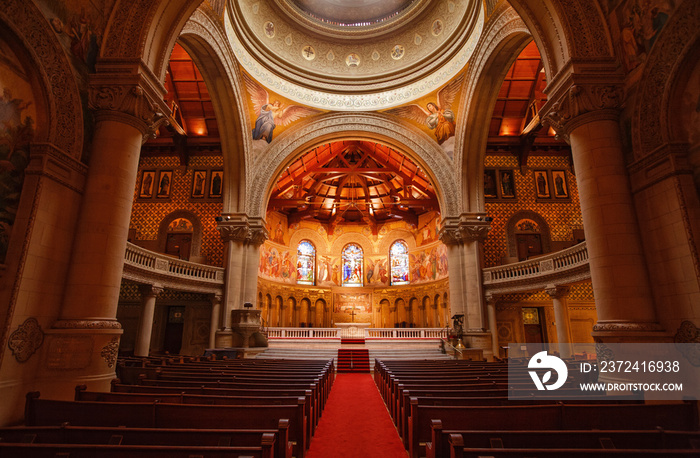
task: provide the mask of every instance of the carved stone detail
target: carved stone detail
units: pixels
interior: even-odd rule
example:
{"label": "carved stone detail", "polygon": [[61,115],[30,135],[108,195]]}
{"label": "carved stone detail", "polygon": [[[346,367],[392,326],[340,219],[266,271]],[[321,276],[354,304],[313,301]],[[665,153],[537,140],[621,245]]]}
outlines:
{"label": "carved stone detail", "polygon": [[664,330],[659,323],[651,322],[605,322],[603,323],[597,323],[593,328],[593,332],[656,332]]}
{"label": "carved stone detail", "polygon": [[620,106],[623,96],[623,91],[621,86],[617,84],[603,84],[572,84],[562,93],[560,97],[552,102],[549,109],[542,119],[543,124],[550,126],[561,136],[568,140],[569,133],[576,127],[581,124],[582,118],[585,114],[596,112],[596,119],[601,119],[602,111],[607,109],[608,115],[616,119],[617,115],[617,110]]}
{"label": "carved stone detail", "polygon": [[162,103],[157,102],[152,95],[146,91],[136,82],[127,83],[115,81],[116,77],[105,81],[94,82],[89,88],[89,103],[91,108],[95,110],[97,119],[116,119],[129,124],[140,130],[145,137],[151,136],[158,126],[166,120]]}
{"label": "carved stone detail", "polygon": [[487,236],[490,229],[490,224],[479,222],[471,222],[461,221],[456,224],[448,222],[441,230],[439,234],[439,237],[442,242],[447,245],[454,245],[469,242],[483,242]]}
{"label": "carved stone detail", "polygon": [[687,320],[682,322],[674,337],[674,341],[676,347],[693,366],[700,367],[700,329],[692,322]]}
{"label": "carved stone detail", "polygon": [[156,285],[144,284],[146,285],[140,285],[139,290],[141,294],[142,298],[151,296],[156,297],[162,293],[164,289],[163,287]]}
{"label": "carved stone detail", "polygon": [[[116,11],[111,20],[110,29],[115,32],[105,36],[105,39],[103,55],[111,57],[139,57],[143,48],[143,43],[145,39],[144,25],[149,26],[157,8],[160,5],[149,0],[135,0],[128,2],[120,2]],[[129,36],[129,40],[124,38]]]}
{"label": "carved stone detail", "polygon": [[570,292],[570,286],[554,285],[553,284],[547,286],[544,291],[553,299],[565,297]]}
{"label": "carved stone detail", "polygon": [[18,362],[22,363],[27,361],[37,350],[42,345],[44,338],[44,333],[35,317],[30,317],[23,322],[10,336],[8,340],[8,345],[13,355]]}
{"label": "carved stone detail", "polygon": [[609,26],[604,21],[599,10],[595,8],[595,3],[588,0],[561,0],[558,2],[554,2],[555,7],[559,16],[566,19],[569,26],[569,32],[566,36],[571,38],[574,49],[571,54],[576,57],[587,57],[612,56],[612,49],[609,40],[605,33]]}
{"label": "carved stone detail", "polygon": [[102,349],[100,354],[107,364],[110,369],[115,367],[118,354],[119,344],[120,340],[119,337],[113,337]]}
{"label": "carved stone detail", "polygon": [[221,222],[217,227],[224,242],[229,241],[235,241],[246,244],[250,244],[255,246],[259,246],[269,238],[269,234],[264,224],[256,218],[250,220],[246,217],[240,215],[233,218],[235,220]]}
{"label": "carved stone detail", "polygon": [[52,325],[52,329],[122,329],[121,325],[118,321],[114,320],[74,320],[70,319],[68,320],[59,320]]}

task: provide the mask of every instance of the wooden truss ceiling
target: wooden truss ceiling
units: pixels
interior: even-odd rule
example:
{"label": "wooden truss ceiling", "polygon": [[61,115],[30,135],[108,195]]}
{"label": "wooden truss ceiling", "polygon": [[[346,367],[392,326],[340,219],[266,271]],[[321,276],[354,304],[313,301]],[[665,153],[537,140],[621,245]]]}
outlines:
{"label": "wooden truss ceiling", "polygon": [[305,220],[314,220],[324,225],[331,234],[337,224],[368,224],[376,234],[378,226],[389,221],[402,220],[417,226],[418,216],[426,212],[440,210],[434,188],[424,171],[404,154],[382,144],[366,141],[347,141],[336,141],[316,147],[302,155],[281,174],[273,190],[268,206],[268,210],[275,210],[287,215],[289,224]]}

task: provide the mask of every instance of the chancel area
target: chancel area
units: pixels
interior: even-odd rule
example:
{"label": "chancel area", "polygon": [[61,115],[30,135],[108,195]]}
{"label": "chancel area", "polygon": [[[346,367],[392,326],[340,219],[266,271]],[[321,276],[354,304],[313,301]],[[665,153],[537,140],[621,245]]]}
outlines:
{"label": "chancel area", "polygon": [[[135,443],[133,452],[172,455],[170,429],[197,429],[190,419],[207,417],[198,427],[217,429],[217,421],[261,420],[253,446],[237,432],[222,442],[246,444],[239,456],[330,456],[337,423],[351,417],[353,396],[377,408],[375,431],[395,438],[394,450],[364,449],[365,439],[348,456],[467,456],[488,442],[466,418],[483,418],[492,430],[529,430],[532,418],[544,418],[541,429],[597,430],[615,429],[592,418],[620,415],[631,431],[561,440],[559,433],[537,435],[553,449],[579,444],[561,455],[522,451],[527,456],[572,456],[617,442],[617,448],[676,456],[697,452],[697,403],[691,399],[653,408],[659,423],[636,421],[648,401],[637,392],[592,412],[542,405],[521,415],[508,398],[506,372],[514,342],[531,351],[550,349],[575,372],[619,343],[675,345],[686,363],[697,368],[700,330],[700,2],[692,0],[195,0],[167,1],[7,0],[0,11],[0,333],[0,446],[21,436],[14,426],[90,425],[101,410],[119,426],[162,429],[161,443]],[[19,454],[64,452],[72,456],[121,456],[117,444],[83,451],[29,431],[35,443],[6,451]],[[128,418],[159,418],[159,406],[122,408],[74,403],[134,403],[138,398],[173,406],[169,422],[133,423]],[[201,433],[182,435],[192,457],[235,450],[196,450],[210,443]],[[459,385],[458,394],[438,395],[427,388],[398,389],[416,378],[432,385]],[[507,448],[535,449],[535,443],[500,435]],[[658,427],[681,432],[666,442],[650,432]],[[594,353],[571,351],[572,343],[591,344]],[[220,418],[204,404],[229,404]],[[438,405],[465,408],[454,414],[439,411]],[[481,393],[480,379],[496,391]]]}

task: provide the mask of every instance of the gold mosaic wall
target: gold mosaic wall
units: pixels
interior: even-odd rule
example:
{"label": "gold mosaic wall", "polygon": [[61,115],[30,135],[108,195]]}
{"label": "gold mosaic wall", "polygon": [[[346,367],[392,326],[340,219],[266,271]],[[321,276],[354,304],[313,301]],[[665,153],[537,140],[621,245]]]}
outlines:
{"label": "gold mosaic wall", "polygon": [[[566,241],[573,240],[572,229],[581,229],[583,225],[575,176],[571,172],[571,167],[568,158],[555,156],[531,156],[528,161],[528,169],[524,176],[520,173],[517,158],[513,156],[488,155],[485,160],[485,168],[512,168],[515,181],[515,198],[511,200],[502,199],[495,201],[486,200],[485,207],[487,215],[493,218],[490,231],[484,245],[484,267],[491,267],[501,265],[503,259],[508,253],[506,226],[510,218],[517,212],[527,210],[534,212],[540,215],[550,228],[551,241]],[[569,198],[561,201],[537,199],[533,170],[565,170]]]}
{"label": "gold mosaic wall", "polygon": [[[194,156],[190,158],[188,167],[181,166],[178,157],[172,156],[159,156],[157,157],[142,157],[140,161],[131,219],[130,228],[136,230],[136,244],[140,241],[157,241],[160,224],[168,215],[178,210],[186,210],[195,214],[199,219],[203,230],[201,250],[200,254],[205,258],[207,264],[221,267],[223,263],[223,245],[216,227],[215,217],[220,215],[223,207],[221,199],[213,200],[191,199],[193,175],[193,170],[212,168],[223,168],[223,158],[219,156]],[[143,171],[152,169],[173,170],[170,198],[161,200],[155,199],[142,200],[138,199],[138,189],[141,182]]]}

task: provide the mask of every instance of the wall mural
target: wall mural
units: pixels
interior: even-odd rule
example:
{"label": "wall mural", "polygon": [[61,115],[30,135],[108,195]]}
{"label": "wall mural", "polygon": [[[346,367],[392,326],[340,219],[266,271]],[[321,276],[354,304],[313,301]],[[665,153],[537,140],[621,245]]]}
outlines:
{"label": "wall mural", "polygon": [[610,19],[611,27],[615,40],[620,49],[626,67],[629,72],[645,61],[656,39],[677,6],[678,0],[608,0],[608,7],[611,12]]}
{"label": "wall mural", "polygon": [[450,158],[454,158],[454,140],[456,120],[456,114],[452,109],[453,105],[457,105],[458,98],[460,94],[464,73],[462,73],[436,92],[436,94],[425,97],[414,103],[387,110],[385,112],[413,122],[419,125],[423,130],[432,135]]}
{"label": "wall mural", "polygon": [[242,73],[249,99],[249,105],[252,105],[252,111],[253,115],[251,119],[255,119],[252,128],[252,137],[254,141],[254,150],[259,151],[266,149],[268,144],[272,142],[275,132],[278,134],[295,121],[310,116],[322,113],[322,110],[294,104],[286,99],[274,93],[270,94],[266,89],[245,72]]}
{"label": "wall mural", "polygon": [[418,251],[410,254],[410,263],[411,275],[410,280],[412,284],[435,281],[447,277],[448,273],[447,256],[447,251],[446,246],[441,243],[436,246]]}
{"label": "wall mural", "polygon": [[25,170],[29,161],[29,145],[34,136],[34,121],[36,117],[36,108],[28,74],[7,43],[0,41],[0,107],[0,263],[4,262],[14,221],[18,211]]}

